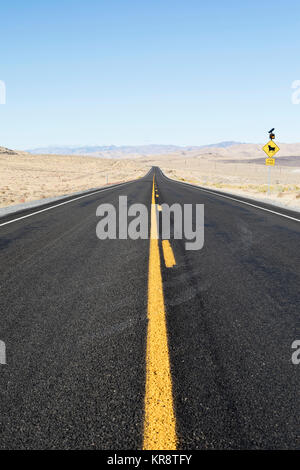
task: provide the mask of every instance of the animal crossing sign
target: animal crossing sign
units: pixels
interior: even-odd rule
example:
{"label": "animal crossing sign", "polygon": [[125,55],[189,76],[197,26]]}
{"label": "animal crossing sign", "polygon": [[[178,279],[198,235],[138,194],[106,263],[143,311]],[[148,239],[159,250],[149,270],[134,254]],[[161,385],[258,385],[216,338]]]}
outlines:
{"label": "animal crossing sign", "polygon": [[275,154],[280,150],[276,143],[272,140],[270,140],[263,148],[264,151],[267,155],[270,158],[274,157]]}
{"label": "animal crossing sign", "polygon": [[270,193],[271,179],[271,166],[275,166],[275,158],[273,158],[278,151],[280,150],[276,143],[274,142],[275,136],[274,132],[275,128],[273,128],[268,132],[270,140],[262,149],[266,153],[268,158],[266,158],[265,162],[268,167],[268,194]]}

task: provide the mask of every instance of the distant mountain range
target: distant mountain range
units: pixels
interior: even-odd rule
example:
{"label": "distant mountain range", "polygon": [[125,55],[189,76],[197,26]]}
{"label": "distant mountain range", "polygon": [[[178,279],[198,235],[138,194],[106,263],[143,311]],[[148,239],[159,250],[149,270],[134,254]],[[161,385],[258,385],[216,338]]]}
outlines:
{"label": "distant mountain range", "polygon": [[165,145],[154,144],[150,145],[126,146],[117,146],[113,145],[107,146],[54,146],[35,148],[26,151],[32,154],[45,154],[68,155],[89,155],[102,157],[119,158],[123,156],[143,156],[164,154],[168,154],[180,151],[191,151],[206,148],[210,148],[214,147],[219,148],[225,148],[241,144],[240,142],[228,141],[218,143],[199,146],[187,146]]}
{"label": "distant mountain range", "polygon": [[[257,160],[258,163],[266,158],[262,150],[263,143],[250,144],[231,141],[218,142],[219,143],[202,146],[151,145],[129,146],[54,146],[38,148],[26,151],[12,150],[4,147],[0,147],[0,158],[19,155],[25,157],[30,155],[69,155],[107,159],[123,160],[128,159],[140,159],[157,161],[161,158],[173,158],[178,159],[203,158],[207,160],[222,160],[225,162],[245,162]],[[287,143],[279,142],[280,153],[276,155],[277,161],[282,161],[283,165],[299,166],[300,158],[300,143]]]}

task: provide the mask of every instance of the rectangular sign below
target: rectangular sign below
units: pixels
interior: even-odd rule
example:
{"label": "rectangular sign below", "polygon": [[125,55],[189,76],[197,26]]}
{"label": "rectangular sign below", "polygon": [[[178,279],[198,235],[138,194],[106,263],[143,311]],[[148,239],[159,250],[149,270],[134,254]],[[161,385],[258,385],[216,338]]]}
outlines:
{"label": "rectangular sign below", "polygon": [[274,166],[275,164],[275,159],[273,158],[268,158],[265,160],[266,164],[266,165],[271,166],[269,165]]}

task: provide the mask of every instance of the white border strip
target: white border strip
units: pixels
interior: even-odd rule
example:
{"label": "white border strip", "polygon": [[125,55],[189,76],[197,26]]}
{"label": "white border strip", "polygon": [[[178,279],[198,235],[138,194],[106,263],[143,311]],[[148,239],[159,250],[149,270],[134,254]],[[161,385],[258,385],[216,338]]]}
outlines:
{"label": "white border strip", "polygon": [[100,192],[102,192],[115,189],[125,185],[131,184],[137,180],[134,180],[134,181],[118,184],[114,186],[107,188],[103,188],[91,193],[83,195],[61,203],[53,205],[44,209],[39,210],[26,215],[11,220],[0,224],[0,227],[13,223],[17,221],[22,220],[40,213],[42,213],[55,208],[68,204],[83,198],[89,197],[93,195],[97,194]]}
{"label": "white border strip", "polygon": [[217,192],[211,191],[195,185],[188,183],[181,182],[167,177],[164,173],[160,170],[163,177],[175,183],[182,184],[197,189],[201,191],[207,192],[213,195],[238,202],[258,209],[284,217],[297,222],[300,222],[300,219],[295,218],[279,212],[275,211],[244,201],[237,199],[233,197],[224,195]]}

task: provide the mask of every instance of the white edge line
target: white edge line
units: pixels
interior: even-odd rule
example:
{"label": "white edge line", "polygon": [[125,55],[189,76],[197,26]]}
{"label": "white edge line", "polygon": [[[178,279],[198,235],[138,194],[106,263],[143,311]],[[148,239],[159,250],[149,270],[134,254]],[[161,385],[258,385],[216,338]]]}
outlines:
{"label": "white edge line", "polygon": [[165,178],[177,183],[192,187],[201,191],[207,192],[213,195],[228,199],[259,209],[287,218],[293,220],[300,223],[300,219],[295,218],[266,208],[244,201],[228,196],[221,194],[217,192],[211,191],[195,185],[188,183],[181,182],[170,178],[164,175],[164,173],[160,170],[162,174]]}
{"label": "white edge line", "polygon": [[3,223],[0,226],[1,227],[18,221],[35,215],[58,207],[67,204],[71,203],[80,199],[88,197],[105,191],[112,190],[119,187],[126,185],[131,184],[137,180],[133,181],[119,184],[112,187],[107,188],[103,188],[91,193],[80,196],[64,202],[54,205],[44,209],[39,210],[34,212]]}

